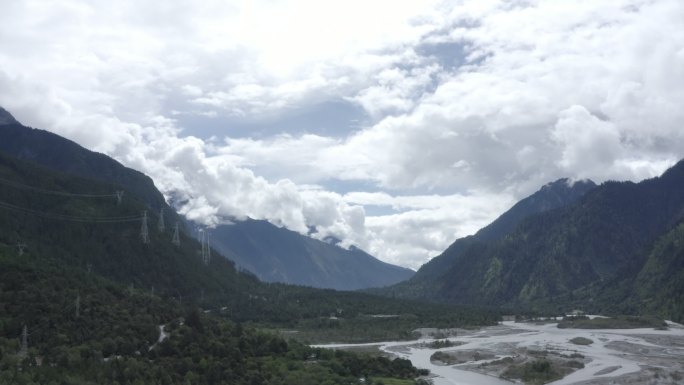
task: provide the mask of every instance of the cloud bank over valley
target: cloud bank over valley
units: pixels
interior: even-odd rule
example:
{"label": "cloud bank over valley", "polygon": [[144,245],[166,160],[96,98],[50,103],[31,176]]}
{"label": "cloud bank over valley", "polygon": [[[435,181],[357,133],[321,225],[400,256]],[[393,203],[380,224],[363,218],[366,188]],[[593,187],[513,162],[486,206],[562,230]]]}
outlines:
{"label": "cloud bank over valley", "polygon": [[0,18],[0,104],[26,125],[47,129],[145,172],[187,218],[211,225],[248,217],[266,220],[283,227],[322,239],[333,236],[345,246],[355,245],[388,262],[415,268],[445,249],[456,238],[471,234],[544,184],[559,178],[637,181],[657,175],[684,156],[684,3],[678,0],[556,1],[347,1],[319,2],[311,0],[138,2],[134,1],[67,0],[58,2],[35,0],[5,3]]}

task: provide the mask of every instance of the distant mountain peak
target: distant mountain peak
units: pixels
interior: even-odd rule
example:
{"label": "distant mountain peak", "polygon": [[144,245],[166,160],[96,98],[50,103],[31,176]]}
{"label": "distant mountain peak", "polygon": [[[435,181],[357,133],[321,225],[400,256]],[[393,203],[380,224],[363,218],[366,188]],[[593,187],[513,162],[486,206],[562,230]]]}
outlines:
{"label": "distant mountain peak", "polygon": [[665,171],[660,177],[662,179],[673,179],[677,180],[681,179],[682,176],[684,176],[684,160],[680,160]]}
{"label": "distant mountain peak", "polygon": [[385,292],[396,296],[470,304],[502,305],[514,309],[549,309],[575,308],[579,305],[610,312],[663,315],[677,321],[684,319],[684,275],[684,247],[681,241],[684,234],[684,161],[680,161],[660,176],[636,183],[612,181],[595,187],[593,182],[582,180],[571,183],[565,178],[546,184],[537,192],[522,200],[491,224],[473,236],[456,241],[446,251],[423,266],[410,281],[393,286]]}
{"label": "distant mountain peak", "polygon": [[555,181],[550,182],[541,187],[538,191],[517,203],[510,209],[489,225],[479,231],[475,236],[481,240],[492,240],[497,239],[503,236],[513,229],[522,219],[538,213],[565,206],[574,202],[581,198],[587,192],[593,189],[597,186],[594,182],[588,179],[581,179],[561,178]]}
{"label": "distant mountain peak", "polygon": [[219,225],[212,233],[212,247],[241,267],[253,273],[260,279],[267,282],[277,282],[341,290],[354,290],[391,285],[410,278],[414,274],[412,270],[382,262],[359,248],[352,246],[348,249],[342,248],[337,238],[330,236],[320,240],[275,225],[265,220],[248,219],[244,221],[238,221],[232,226]]}
{"label": "distant mountain peak", "polygon": [[551,182],[546,183],[542,188],[547,188],[555,186],[560,186],[564,185],[570,187],[572,184],[571,179],[566,177],[567,178],[561,178]]}
{"label": "distant mountain peak", "polygon": [[579,179],[563,178],[548,183],[541,188],[540,191],[551,189],[560,189],[564,190],[578,188],[582,189],[591,188],[595,187],[596,185],[592,180],[588,179]]}
{"label": "distant mountain peak", "polygon": [[12,114],[2,107],[0,107],[0,125],[3,125],[18,124],[18,121],[11,115]]}
{"label": "distant mountain peak", "polygon": [[333,245],[338,246],[342,241],[342,240],[336,237],[332,236],[327,236],[321,240],[324,242]]}
{"label": "distant mountain peak", "polygon": [[595,188],[596,184],[592,181],[587,179],[580,179],[562,178],[546,184],[533,194],[521,200],[491,223],[480,230],[474,235],[456,240],[441,254],[422,266],[415,276],[414,282],[425,282],[434,279],[448,270],[463,256],[465,251],[474,242],[482,243],[499,240],[508,234],[525,219],[537,214],[573,204],[583,197],[585,193]]}

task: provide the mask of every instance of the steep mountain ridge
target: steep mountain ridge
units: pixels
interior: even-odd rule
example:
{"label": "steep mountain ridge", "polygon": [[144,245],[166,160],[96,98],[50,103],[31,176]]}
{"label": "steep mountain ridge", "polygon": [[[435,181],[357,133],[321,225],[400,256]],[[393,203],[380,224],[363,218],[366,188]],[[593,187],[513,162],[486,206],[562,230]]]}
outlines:
{"label": "steep mountain ridge", "polygon": [[[684,217],[684,161],[680,161],[661,176],[640,182],[607,182],[588,191],[572,204],[535,214],[523,219],[503,237],[485,242],[473,242],[448,249],[445,254],[457,250],[458,254],[449,266],[443,266],[444,273],[434,278],[427,284],[420,280],[420,272],[409,282],[418,281],[412,286],[398,284],[389,293],[409,297],[419,295],[432,299],[454,303],[486,304],[506,307],[558,311],[574,306],[596,311],[637,313],[649,311],[680,320],[684,317],[681,292],[677,293],[683,286],[682,277],[670,271],[682,263],[679,242],[679,225]],[[672,295],[668,301],[663,298],[663,288]]]}
{"label": "steep mountain ridge", "polygon": [[[335,354],[285,339],[272,332],[255,329],[240,322],[258,322],[273,327],[301,327],[300,322],[313,323],[343,308],[348,319],[369,308],[395,313],[403,309],[410,310],[417,321],[429,314],[445,314],[447,309],[391,301],[358,293],[328,291],[290,286],[263,284],[250,275],[238,273],[227,259],[217,257],[205,264],[196,252],[200,246],[192,239],[181,235],[181,245],[171,243],[169,231],[161,232],[149,226],[149,243],[144,243],[140,236],[145,223],[140,214],[148,205],[132,193],[119,203],[110,193],[115,186],[53,171],[0,153],[0,310],[0,384],[140,384],[155,383],[177,385],[190,383],[235,385],[265,383],[264,378],[284,379],[288,383],[350,384],[362,375],[391,376],[409,381],[419,374],[407,361],[369,358],[351,353]],[[412,326],[396,324],[389,336],[408,334]],[[496,315],[483,313],[470,320],[494,322]],[[452,313],[447,316],[451,324],[464,316]],[[311,356],[317,356],[316,367],[306,364]]]}
{"label": "steep mountain ridge", "polygon": [[352,290],[390,285],[408,279],[415,273],[411,270],[385,263],[359,249],[353,247],[347,250],[337,246],[308,237],[286,229],[276,227],[268,222],[250,219],[231,225],[221,225],[212,231],[212,244],[217,250],[234,255],[237,265],[252,272],[263,281],[288,283],[316,287],[343,290]]}
{"label": "steep mountain ridge", "polygon": [[159,219],[155,213],[148,213],[147,224],[149,244],[143,243],[141,237],[143,222],[142,213],[148,205],[133,194],[128,194],[119,204],[112,192],[117,186],[57,172],[10,157],[0,151],[0,245],[10,248],[22,244],[26,254],[40,256],[76,269],[89,271],[119,282],[154,291],[161,295],[196,295],[204,289],[208,299],[216,298],[224,291],[235,288],[237,283],[246,290],[260,283],[249,275],[238,274],[231,262],[222,258],[214,258],[208,267],[204,265],[197,253],[200,247],[196,241],[183,233],[179,234],[180,246],[172,244],[172,230],[168,227],[162,232],[155,227]]}
{"label": "steep mountain ridge", "polygon": [[435,280],[455,265],[459,264],[461,259],[465,256],[466,250],[479,244],[498,240],[514,229],[519,223],[530,216],[574,203],[589,191],[596,187],[595,183],[589,180],[571,182],[570,180],[563,178],[545,185],[540,190],[518,202],[489,225],[481,229],[474,235],[458,239],[441,254],[429,261],[420,268],[412,279],[398,285],[397,290],[411,297],[431,298],[433,291],[437,289]]}
{"label": "steep mountain ridge", "polygon": [[[212,242],[221,253],[266,281],[348,290],[384,286],[410,278],[414,271],[385,263],[358,249],[346,250],[264,222],[259,227],[248,221],[240,221],[230,226],[221,225],[212,233]],[[171,224],[176,222],[185,223],[165,201],[164,197],[156,188],[151,178],[136,170],[126,167],[106,155],[88,150],[74,142],[47,131],[23,126],[3,108],[0,112],[0,150],[17,158],[36,163],[54,170],[115,185],[112,190],[122,189],[140,198],[156,213],[164,208],[167,222]]]}
{"label": "steep mountain ridge", "polygon": [[542,186],[540,190],[518,202],[494,221],[480,230],[475,234],[475,238],[479,241],[488,241],[500,239],[507,234],[524,219],[533,215],[569,205],[575,202],[597,186],[592,180],[584,180],[572,181],[567,178],[562,178]]}
{"label": "steep mountain ridge", "polygon": [[[359,322],[368,323],[363,313],[399,314],[411,312],[410,322],[414,328],[422,321],[492,323],[497,314],[383,298],[356,292],[344,292],[275,283],[263,283],[252,274],[236,269],[233,262],[223,257],[215,250],[207,264],[200,255],[201,245],[189,235],[181,233],[179,246],[172,242],[172,229],[159,230],[156,225],[159,219],[154,212],[147,216],[149,242],[145,243],[141,237],[145,223],[141,214],[147,206],[144,201],[130,193],[120,204],[111,193],[113,185],[54,171],[35,164],[17,159],[0,152],[0,273],[7,266],[15,266],[32,274],[35,269],[56,269],[74,276],[68,279],[91,276],[100,277],[134,291],[180,304],[192,304],[221,310],[233,320],[292,326],[298,322],[313,322],[343,310],[348,325],[354,326],[353,317],[362,317]],[[404,327],[408,320],[401,318],[392,332]],[[31,285],[40,286],[40,282],[32,281]],[[11,290],[22,290],[14,285]],[[408,329],[399,332],[410,334]]]}
{"label": "steep mountain ridge", "polygon": [[644,309],[665,317],[684,313],[684,222],[681,222],[670,231],[658,239],[649,253],[645,263],[633,282],[632,300],[635,308]]}
{"label": "steep mountain ridge", "polygon": [[[65,173],[0,152],[0,384],[131,384],[154,383],[177,385],[191,383],[244,385],[270,382],[320,384],[349,384],[369,375],[408,384],[420,373],[406,361],[324,350],[285,339],[272,332],[253,329],[253,325],[311,331],[326,336],[355,336],[375,340],[408,338],[416,327],[427,325],[437,327],[494,324],[498,313],[446,306],[393,300],[354,292],[342,292],[260,282],[252,275],[237,271],[231,262],[217,254],[206,264],[199,255],[200,244],[182,232],[179,245],[173,242],[170,226],[160,230],[156,225],[160,219],[145,197],[140,197],[124,186]],[[391,319],[376,319],[365,315],[371,312],[401,315]],[[345,317],[343,321],[331,322],[330,313]],[[113,191],[127,190],[121,202]]]}
{"label": "steep mountain ridge", "polygon": [[157,210],[167,206],[163,196],[156,188],[151,178],[136,170],[124,166],[115,160],[103,154],[88,150],[72,141],[50,132],[44,130],[23,126],[15,120],[4,119],[5,123],[0,118],[0,150],[19,159],[30,161],[55,170],[103,182],[110,183],[124,187],[136,196],[141,198],[152,208]]}
{"label": "steep mountain ridge", "polygon": [[17,124],[18,124],[17,120],[14,118],[12,114],[7,111],[7,110],[0,106],[0,125]]}

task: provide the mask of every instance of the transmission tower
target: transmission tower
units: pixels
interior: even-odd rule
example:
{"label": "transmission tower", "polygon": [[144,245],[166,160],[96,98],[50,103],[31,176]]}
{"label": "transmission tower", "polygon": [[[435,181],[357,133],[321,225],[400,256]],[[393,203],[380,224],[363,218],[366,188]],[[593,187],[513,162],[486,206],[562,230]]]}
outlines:
{"label": "transmission tower", "polygon": [[142,219],[141,230],[140,234],[142,241],[144,244],[148,244],[150,242],[148,230],[148,222],[147,211],[143,211],[143,215]]}
{"label": "transmission tower", "polygon": [[28,329],[26,325],[24,325],[22,330],[21,339],[21,345],[19,353],[20,356],[24,357],[27,355],[28,349]]}
{"label": "transmission tower", "polygon": [[79,318],[80,316],[80,294],[81,293],[77,294],[75,305],[75,318]]}
{"label": "transmission tower", "polygon": [[158,226],[158,230],[161,234],[162,233],[165,231],[164,214],[164,209],[162,208],[161,207],[160,212]]}
{"label": "transmission tower", "polygon": [[203,229],[198,229],[198,234],[201,247],[201,256],[203,263],[206,259],[205,257],[206,251],[205,238],[205,234]]}
{"label": "transmission tower", "polygon": [[122,199],[124,194],[124,191],[123,190],[119,190],[115,192],[115,194],[117,201],[117,205],[120,205],[122,203]]}
{"label": "transmission tower", "polygon": [[207,231],[206,236],[206,259],[205,264],[207,264],[208,265],[211,259],[211,248],[209,238],[209,234]]}
{"label": "transmission tower", "polygon": [[200,229],[199,232],[200,241],[201,245],[201,251],[202,261],[203,261],[205,265],[208,265],[210,260],[210,256],[209,237],[208,231],[204,230],[205,229]]}
{"label": "transmission tower", "polygon": [[179,229],[179,225],[177,221],[174,227],[174,231],[172,241],[173,244],[178,247],[180,246]]}

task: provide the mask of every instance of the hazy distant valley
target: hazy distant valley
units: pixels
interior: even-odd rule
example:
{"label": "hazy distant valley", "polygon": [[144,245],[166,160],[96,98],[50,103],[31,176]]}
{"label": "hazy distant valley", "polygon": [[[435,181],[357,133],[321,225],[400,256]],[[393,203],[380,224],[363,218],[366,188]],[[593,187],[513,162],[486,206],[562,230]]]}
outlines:
{"label": "hazy distant valley", "polygon": [[[156,380],[160,383],[341,383],[367,378],[377,383],[500,384],[516,379],[527,383],[600,384],[616,381],[671,384],[682,379],[682,325],[657,320],[683,321],[683,265],[684,162],[659,177],[636,184],[561,180],[547,184],[471,237],[460,239],[416,273],[380,262],[360,250],[346,250],[263,222],[247,221],[198,233],[166,203],[149,178],[101,154],[94,153],[56,135],[22,126],[5,111],[0,130],[0,200],[1,256],[0,382],[16,384],[51,383],[68,377],[72,383],[138,384]],[[554,323],[499,323],[505,314],[540,317],[563,315],[574,309],[616,315],[644,316],[656,323],[649,328],[600,330],[558,329]],[[308,344],[335,343],[372,345],[369,353],[335,353]],[[260,281],[300,282],[322,287],[366,288],[365,292],[344,292]],[[573,343],[577,336],[591,340],[588,345]],[[378,348],[399,361],[376,354]],[[419,336],[429,327],[434,334]]]}
{"label": "hazy distant valley", "polygon": [[[254,274],[241,270],[211,247],[206,238],[196,239],[195,229],[186,229],[180,217],[165,202],[149,178],[101,154],[94,153],[53,134],[20,126],[7,112],[0,129],[2,147],[25,160],[21,160],[5,152],[0,154],[0,309],[0,383],[17,384],[54,383],[60,381],[77,384],[202,383],[212,384],[293,383],[347,383],[368,376],[410,384],[423,373],[406,361],[354,354],[336,354],[307,346],[310,341],[360,341],[413,338],[413,330],[424,325],[439,327],[489,325],[497,323],[497,311],[377,297],[367,294],[261,282]],[[33,135],[30,141],[21,139],[24,135]]]}
{"label": "hazy distant valley", "polygon": [[3,2],[0,12],[0,385],[684,385],[684,0],[528,1],[169,0],[165,1],[16,0]]}
{"label": "hazy distant valley", "polygon": [[[417,367],[426,367],[436,376],[432,381],[437,385],[502,385],[522,381],[527,383],[581,384],[645,383],[656,384],[672,384],[680,382],[684,373],[684,326],[671,322],[660,328],[610,329],[590,329],[558,328],[558,321],[530,321],[521,322],[507,321],[500,325],[474,330],[455,329],[445,330],[424,330],[424,338],[409,342],[390,342],[363,346],[376,348],[390,355],[409,358]],[[324,346],[348,350],[360,349],[360,345],[337,344]]]}

